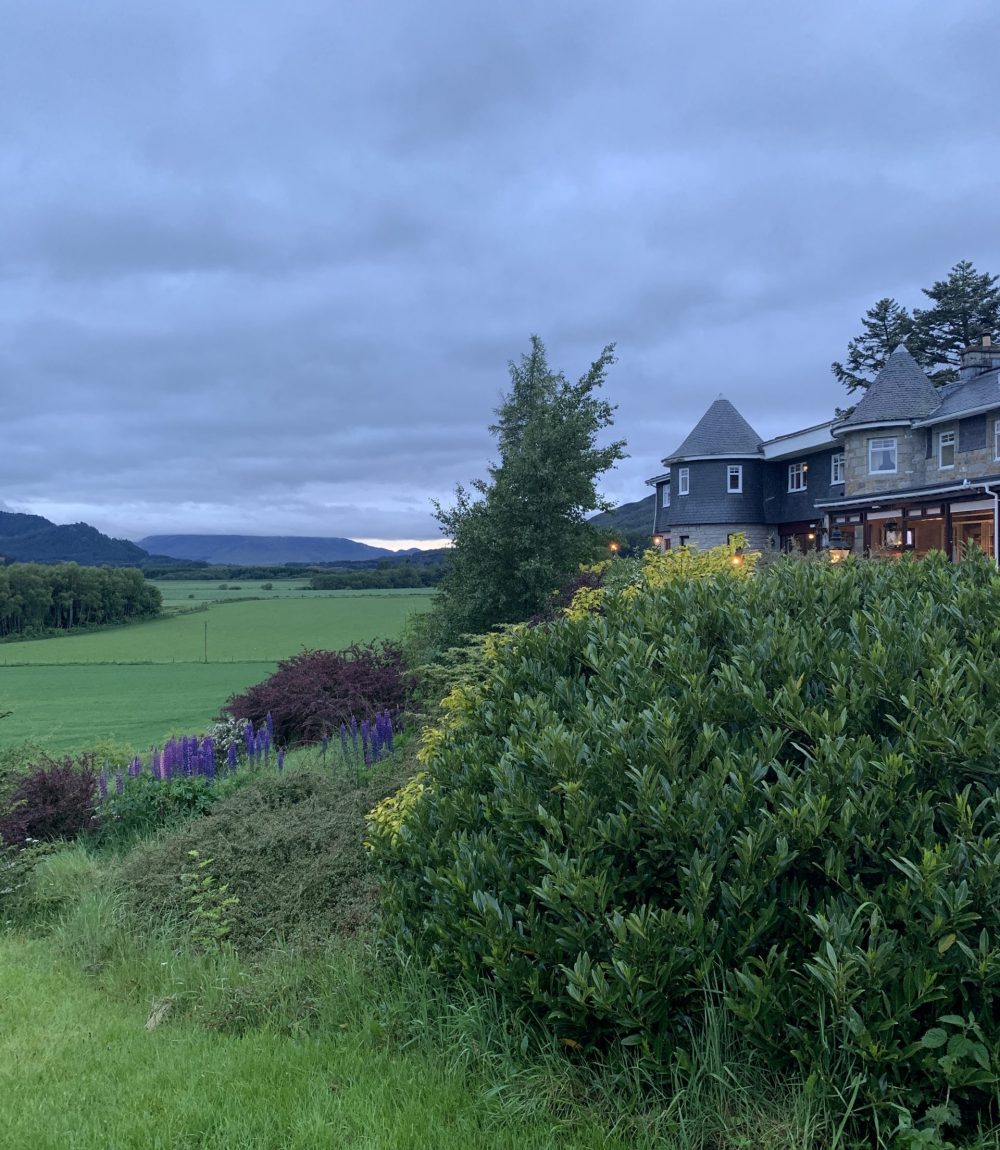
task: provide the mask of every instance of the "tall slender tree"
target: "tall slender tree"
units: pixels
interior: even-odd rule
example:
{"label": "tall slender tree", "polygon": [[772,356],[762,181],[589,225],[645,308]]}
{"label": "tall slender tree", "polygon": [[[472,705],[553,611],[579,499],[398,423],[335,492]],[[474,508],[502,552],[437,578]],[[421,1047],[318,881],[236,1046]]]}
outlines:
{"label": "tall slender tree", "polygon": [[497,410],[497,422],[489,428],[497,441],[499,460],[489,468],[489,479],[474,481],[472,493],[458,487],[454,507],[436,506],[436,516],[454,544],[435,609],[442,635],[449,640],[464,632],[482,632],[499,623],[521,621],[540,610],[548,594],[582,562],[592,559],[601,542],[601,534],[586,521],[586,513],[609,507],[597,492],[597,478],[625,456],[623,440],[599,444],[600,434],[613,423],[614,407],[598,393],[614,360],[614,345],[608,345],[577,384],[549,368],[544,344],[533,335],[529,353],[509,365],[511,388]]}
{"label": "tall slender tree", "polygon": [[1000,277],[978,273],[970,261],[960,261],[950,270],[948,277],[921,291],[933,304],[925,309],[914,309],[912,314],[896,300],[885,297],[869,308],[862,320],[862,333],[849,342],[845,361],[831,364],[831,370],[850,392],[869,386],[895,347],[903,342],[938,387],[957,378],[961,351],[985,334],[996,335],[1000,328]]}

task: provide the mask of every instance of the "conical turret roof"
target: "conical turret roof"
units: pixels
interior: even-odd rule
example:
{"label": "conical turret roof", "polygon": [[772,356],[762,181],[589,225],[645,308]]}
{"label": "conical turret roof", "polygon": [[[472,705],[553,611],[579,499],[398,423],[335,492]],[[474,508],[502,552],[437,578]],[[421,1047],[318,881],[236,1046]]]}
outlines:
{"label": "conical turret roof", "polygon": [[720,395],[711,405],[687,437],[675,451],[664,459],[664,463],[688,457],[703,456],[742,456],[759,454],[761,450],[761,438],[732,404]]}
{"label": "conical turret roof", "polygon": [[890,356],[851,414],[837,426],[842,428],[873,423],[916,420],[930,415],[941,403],[941,396],[904,344],[900,344]]}

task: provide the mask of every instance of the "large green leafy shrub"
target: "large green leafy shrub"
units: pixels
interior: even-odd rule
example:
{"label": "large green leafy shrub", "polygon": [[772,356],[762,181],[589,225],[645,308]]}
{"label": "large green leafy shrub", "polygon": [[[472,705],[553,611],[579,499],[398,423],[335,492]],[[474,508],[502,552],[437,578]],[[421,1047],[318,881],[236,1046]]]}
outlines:
{"label": "large green leafy shrub", "polygon": [[370,831],[392,921],[403,944],[445,973],[489,985],[572,1046],[621,1044],[656,1062],[683,1057],[709,1000],[721,995],[740,1033],[776,1066],[829,1076],[849,1065],[860,1078],[860,1099],[886,1114],[919,1113],[933,1103],[961,1109],[963,1119],[987,1115],[998,1084],[1000,938],[1000,584],[985,559],[954,566],[933,557],[920,563],[777,564],[747,579],[718,575],[605,597],[603,613],[524,630],[499,643],[492,673],[481,687],[456,694],[449,718],[427,745],[425,789],[400,826]]}

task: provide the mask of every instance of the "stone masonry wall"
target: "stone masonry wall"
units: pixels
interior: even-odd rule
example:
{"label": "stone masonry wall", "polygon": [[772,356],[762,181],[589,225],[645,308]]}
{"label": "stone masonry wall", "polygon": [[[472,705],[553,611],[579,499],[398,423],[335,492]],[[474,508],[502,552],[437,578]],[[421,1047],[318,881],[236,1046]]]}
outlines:
{"label": "stone masonry wall", "polygon": [[761,524],[711,524],[709,525],[696,525],[674,526],[670,529],[671,547],[681,546],[681,535],[685,536],[689,545],[696,546],[702,550],[727,544],[729,535],[741,532],[746,536],[748,548],[752,550],[769,550],[769,536],[774,531]]}
{"label": "stone masonry wall", "polygon": [[[892,428],[882,432],[874,430],[849,433],[844,438],[845,462],[845,497],[903,490],[930,485],[961,484],[963,479],[992,475],[1000,476],[1000,461],[994,461],[993,427],[991,418],[986,446],[972,451],[961,451],[961,432],[958,437],[954,468],[939,469],[939,436],[942,431],[956,431],[956,424],[946,424],[927,429]],[[894,436],[897,440],[897,473],[868,475],[868,441],[873,438],[888,438]],[[927,430],[933,431],[931,457],[927,458]]]}

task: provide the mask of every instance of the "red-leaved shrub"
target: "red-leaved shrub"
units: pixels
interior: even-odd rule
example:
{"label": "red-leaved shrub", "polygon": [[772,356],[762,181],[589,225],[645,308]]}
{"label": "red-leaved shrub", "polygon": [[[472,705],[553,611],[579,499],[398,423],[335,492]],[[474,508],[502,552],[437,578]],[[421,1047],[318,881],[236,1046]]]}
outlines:
{"label": "red-leaved shrub", "polygon": [[84,756],[75,763],[69,758],[58,760],[47,758],[34,767],[17,784],[0,814],[0,840],[6,846],[22,847],[28,840],[48,841],[73,838],[94,825],[96,775],[91,756]]}
{"label": "red-leaved shrub", "polygon": [[276,743],[284,746],[316,741],[339,730],[341,723],[349,723],[352,717],[372,720],[377,712],[394,711],[405,703],[410,680],[404,669],[402,650],[395,643],[353,644],[342,651],[304,651],[279,663],[278,670],[266,680],[228,699],[222,713],[260,726],[271,713]]}

